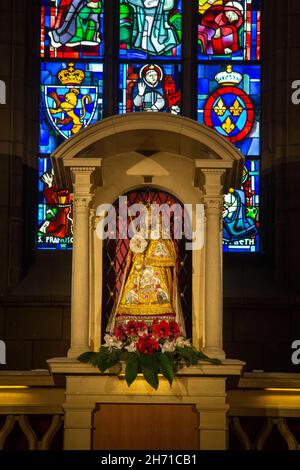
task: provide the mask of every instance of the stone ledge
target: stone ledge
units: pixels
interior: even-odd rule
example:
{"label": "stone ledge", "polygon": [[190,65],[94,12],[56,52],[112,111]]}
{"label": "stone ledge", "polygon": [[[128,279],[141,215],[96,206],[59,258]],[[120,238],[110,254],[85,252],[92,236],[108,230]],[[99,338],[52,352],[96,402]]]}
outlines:
{"label": "stone ledge", "polygon": [[35,370],[31,371],[0,371],[0,387],[9,387],[13,386],[17,387],[20,386],[24,386],[47,387],[53,387],[54,385],[53,377],[50,374],[48,370]]}
{"label": "stone ledge", "polygon": [[[245,363],[238,360],[224,359],[220,365],[213,365],[203,361],[200,361],[198,365],[182,368],[176,373],[177,377],[184,376],[217,376],[221,377],[228,376],[240,376]],[[51,374],[80,375],[100,375],[99,370],[91,365],[82,363],[72,358],[63,357],[59,358],[52,358],[47,361]],[[118,365],[111,369],[104,375],[115,375],[124,371],[124,364],[122,364],[122,370]]]}

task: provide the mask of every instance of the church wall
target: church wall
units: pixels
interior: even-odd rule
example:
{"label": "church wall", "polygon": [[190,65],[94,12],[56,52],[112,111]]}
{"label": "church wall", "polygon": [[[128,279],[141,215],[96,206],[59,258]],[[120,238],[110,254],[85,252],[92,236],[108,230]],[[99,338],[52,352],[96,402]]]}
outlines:
{"label": "church wall", "polygon": [[[277,0],[265,0],[265,32],[263,70],[264,79],[263,100],[262,229],[262,254],[252,257],[224,256],[224,338],[227,355],[247,361],[249,369],[297,371],[290,361],[290,346],[300,333],[298,221],[300,206],[298,190],[300,177],[299,105],[294,105],[291,100],[293,80],[300,80],[300,37],[298,33],[300,16],[300,5],[298,0],[281,1]],[[0,2],[0,79],[6,82],[7,104],[0,106],[0,338],[7,342],[8,369],[46,368],[46,358],[65,354],[68,348],[69,335],[70,283],[71,257],[67,254],[34,252],[33,225],[37,184],[36,177],[37,110],[38,92],[36,85],[38,78],[37,62],[38,36],[32,32],[38,29],[38,13],[32,0],[20,0],[12,2]],[[114,107],[107,105],[108,110]]]}

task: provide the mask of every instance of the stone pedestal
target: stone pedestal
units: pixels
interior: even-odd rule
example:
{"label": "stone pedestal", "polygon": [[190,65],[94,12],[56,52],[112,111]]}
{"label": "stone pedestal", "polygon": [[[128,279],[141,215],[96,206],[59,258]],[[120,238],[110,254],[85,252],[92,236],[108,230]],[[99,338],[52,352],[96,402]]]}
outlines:
{"label": "stone pedestal", "polygon": [[[226,400],[226,382],[228,377],[233,376],[239,377],[244,363],[231,360],[224,360],[222,365],[217,366],[201,362],[199,365],[181,369],[178,373],[171,388],[165,379],[161,378],[158,390],[153,389],[139,376],[132,386],[128,388],[123,374],[117,375],[113,373],[103,374],[91,366],[66,358],[50,359],[49,364],[52,374],[62,374],[66,376],[66,396],[64,406],[65,415],[64,450],[93,450],[93,414],[96,408],[104,404],[127,405],[145,404],[150,406],[157,405],[174,405],[174,413],[176,413],[176,406],[187,405],[192,405],[199,414],[199,428],[190,431],[197,434],[197,449],[204,450],[227,450],[227,414],[229,406]],[[114,431],[110,422],[107,431],[113,438]],[[147,451],[147,442],[139,442],[143,446]],[[164,449],[164,436],[162,432],[162,449]],[[118,449],[123,450],[121,440]],[[130,414],[130,406],[127,410]]]}

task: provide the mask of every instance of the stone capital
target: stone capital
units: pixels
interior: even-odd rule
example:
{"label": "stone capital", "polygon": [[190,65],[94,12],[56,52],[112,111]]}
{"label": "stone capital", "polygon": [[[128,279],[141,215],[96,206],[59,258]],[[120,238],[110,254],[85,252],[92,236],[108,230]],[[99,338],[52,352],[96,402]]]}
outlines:
{"label": "stone capital", "polygon": [[92,191],[94,184],[93,176],[96,169],[95,167],[85,166],[87,167],[72,167],[70,168],[72,176],[74,196],[84,197],[90,195]]}
{"label": "stone capital", "polygon": [[92,195],[84,196],[77,196],[77,194],[74,198],[74,202],[75,210],[82,209],[89,209],[90,205],[93,200],[93,196]]}
{"label": "stone capital", "polygon": [[214,197],[222,196],[224,193],[224,183],[226,174],[226,170],[222,169],[201,169],[203,176],[203,183],[204,195]]}
{"label": "stone capital", "polygon": [[223,196],[215,197],[204,196],[204,202],[206,213],[207,214],[214,214],[218,215],[222,213],[223,209],[224,199],[223,201]]}

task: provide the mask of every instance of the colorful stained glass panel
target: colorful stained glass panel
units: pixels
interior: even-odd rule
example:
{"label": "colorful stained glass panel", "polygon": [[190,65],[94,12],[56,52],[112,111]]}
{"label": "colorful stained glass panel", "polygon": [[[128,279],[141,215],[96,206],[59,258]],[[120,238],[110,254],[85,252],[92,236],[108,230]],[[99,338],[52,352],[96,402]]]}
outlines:
{"label": "colorful stained glass panel", "polygon": [[41,17],[41,57],[48,59],[63,59],[102,58],[103,54],[103,5],[104,1],[68,0],[42,0]]}
{"label": "colorful stained glass panel", "polygon": [[259,180],[259,160],[246,160],[243,174],[242,187],[237,190],[232,190],[225,196],[223,216],[223,251],[234,253],[253,253],[259,251],[259,199],[260,195]]}
{"label": "colorful stained glass panel", "polygon": [[120,0],[120,59],[129,61],[142,60],[156,60],[159,58],[165,60],[171,59],[172,60],[181,58],[181,30],[182,0]]}
{"label": "colorful stained glass panel", "polygon": [[170,112],[173,114],[180,114],[181,110],[181,66],[172,64],[153,64],[120,64],[120,70],[119,87],[120,91],[119,102],[119,113],[149,111],[156,112],[160,111],[165,112]]}
{"label": "colorful stained glass panel", "polygon": [[61,190],[56,185],[50,158],[39,158],[39,182],[38,205],[37,247],[40,249],[67,249],[72,247],[73,237],[73,217],[72,194],[67,190]]}
{"label": "colorful stained glass panel", "polygon": [[216,60],[260,60],[261,31],[261,0],[199,0],[198,41],[198,56],[200,60],[207,60],[211,59]]}
{"label": "colorful stained glass panel", "polygon": [[198,69],[198,121],[214,129],[229,141],[237,146],[245,156],[260,156],[260,105],[261,71],[259,65],[240,65],[236,64],[224,65],[207,65],[201,64]]}
{"label": "colorful stained glass panel", "polygon": [[80,63],[74,64],[59,62],[41,63],[41,83],[40,116],[40,153],[49,154],[55,150],[66,139],[77,133],[82,129],[95,122],[101,120],[102,116],[103,102],[103,65],[100,63]]}

